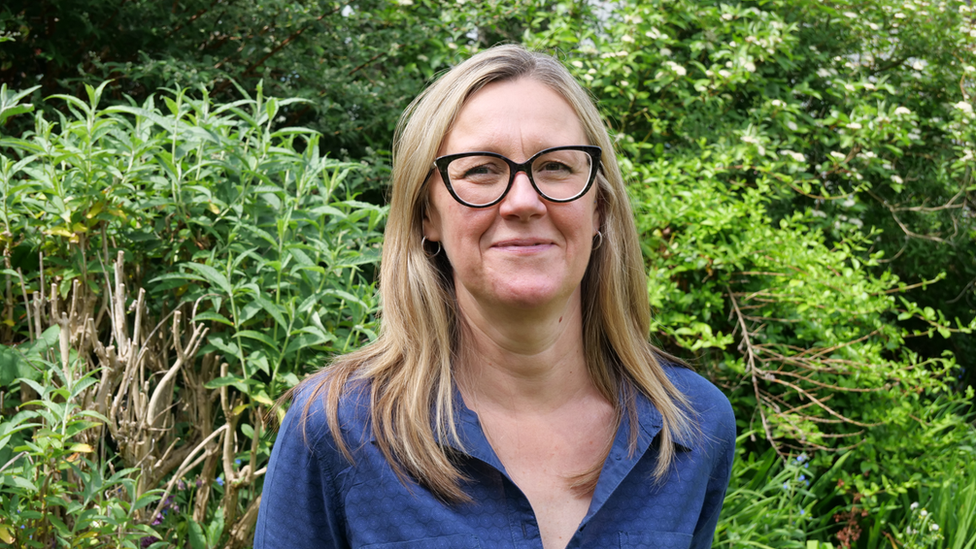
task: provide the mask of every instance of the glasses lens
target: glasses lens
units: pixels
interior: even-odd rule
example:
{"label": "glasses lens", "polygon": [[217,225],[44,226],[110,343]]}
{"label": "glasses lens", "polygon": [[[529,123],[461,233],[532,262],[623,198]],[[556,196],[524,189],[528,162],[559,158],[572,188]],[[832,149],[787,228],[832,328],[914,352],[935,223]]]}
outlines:
{"label": "glasses lens", "polygon": [[509,166],[503,159],[490,156],[475,155],[456,158],[448,164],[447,170],[451,185],[459,198],[468,204],[477,205],[489,204],[501,196],[507,187],[509,180]]}
{"label": "glasses lens", "polygon": [[535,184],[546,197],[557,200],[563,200],[576,197],[584,190],[593,170],[592,158],[588,153],[577,150],[558,150],[547,152],[536,159],[532,165],[532,173]]}
{"label": "glasses lens", "polygon": [[[469,205],[478,206],[493,203],[505,193],[511,177],[509,165],[504,159],[487,155],[472,155],[452,159],[446,169],[450,184],[458,198]],[[583,192],[595,168],[590,154],[580,150],[565,149],[545,152],[532,162],[531,169],[533,181],[544,197],[554,200],[567,200],[575,198]]]}

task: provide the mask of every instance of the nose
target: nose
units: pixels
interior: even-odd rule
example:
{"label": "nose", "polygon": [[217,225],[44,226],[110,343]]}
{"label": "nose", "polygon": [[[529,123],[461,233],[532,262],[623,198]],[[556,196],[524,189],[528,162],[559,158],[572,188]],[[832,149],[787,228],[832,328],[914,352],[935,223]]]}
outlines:
{"label": "nose", "polygon": [[511,188],[499,204],[499,214],[507,218],[512,216],[526,219],[536,216],[544,215],[546,208],[545,202],[535,189],[525,172],[516,172]]}

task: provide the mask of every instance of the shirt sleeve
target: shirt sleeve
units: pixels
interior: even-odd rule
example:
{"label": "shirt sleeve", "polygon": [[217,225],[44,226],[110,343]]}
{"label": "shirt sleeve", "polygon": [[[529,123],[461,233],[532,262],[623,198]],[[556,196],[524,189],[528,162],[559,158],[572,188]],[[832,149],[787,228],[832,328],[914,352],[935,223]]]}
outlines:
{"label": "shirt sleeve", "polygon": [[273,448],[264,484],[254,539],[254,549],[335,549],[349,547],[346,538],[336,474],[345,460],[335,447],[325,419],[325,410],[319,397],[309,408],[309,413],[303,430],[301,419],[306,399],[298,395],[285,417]]}
{"label": "shirt sleeve", "polygon": [[705,419],[706,424],[702,427],[712,444],[714,461],[708,483],[700,517],[694,533],[691,549],[710,549],[730,479],[735,452],[736,430],[734,414],[728,399],[716,390],[716,399]]}

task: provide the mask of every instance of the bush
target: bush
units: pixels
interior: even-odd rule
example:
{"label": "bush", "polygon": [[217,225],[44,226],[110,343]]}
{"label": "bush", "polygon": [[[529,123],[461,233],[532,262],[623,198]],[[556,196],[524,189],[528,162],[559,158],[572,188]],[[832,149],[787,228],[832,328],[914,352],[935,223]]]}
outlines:
{"label": "bush", "polygon": [[[261,429],[276,397],[337,353],[345,352],[374,336],[376,300],[373,278],[385,209],[356,200],[356,190],[344,181],[356,166],[321,157],[315,131],[272,127],[279,108],[294,101],[257,96],[227,104],[214,104],[203,89],[196,98],[179,88],[135,105],[100,107],[102,87],[87,87],[88,101],[61,95],[71,114],[53,123],[36,114],[32,133],[0,140],[0,175],[7,287],[0,382],[6,398],[2,428],[13,449],[0,455],[14,464],[2,487],[5,502],[0,532],[44,543],[54,539],[91,539],[93,544],[132,543],[133,536],[220,541],[239,547],[247,543],[256,517],[260,483],[271,442]],[[196,488],[177,519],[162,520],[174,501],[171,495],[189,482]],[[4,89],[2,117],[31,109]],[[199,525],[210,524],[219,509],[221,531]],[[9,405],[20,405],[21,413],[8,417]]]}

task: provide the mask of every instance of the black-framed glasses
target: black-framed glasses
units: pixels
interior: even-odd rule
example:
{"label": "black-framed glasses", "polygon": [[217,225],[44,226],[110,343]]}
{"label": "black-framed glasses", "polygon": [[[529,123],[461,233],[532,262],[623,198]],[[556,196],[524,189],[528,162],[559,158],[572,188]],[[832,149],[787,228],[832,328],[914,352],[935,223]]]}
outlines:
{"label": "black-framed glasses", "polygon": [[516,174],[520,171],[526,173],[532,185],[541,197],[551,202],[562,203],[573,201],[584,195],[592,185],[599,167],[602,150],[598,146],[579,145],[554,147],[540,151],[524,162],[517,163],[500,154],[480,151],[448,155],[437,158],[434,163],[451,195],[461,204],[474,208],[482,208],[494,205],[501,201],[511,188]]}

